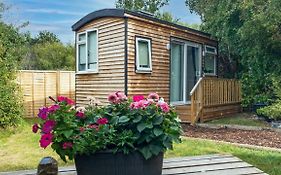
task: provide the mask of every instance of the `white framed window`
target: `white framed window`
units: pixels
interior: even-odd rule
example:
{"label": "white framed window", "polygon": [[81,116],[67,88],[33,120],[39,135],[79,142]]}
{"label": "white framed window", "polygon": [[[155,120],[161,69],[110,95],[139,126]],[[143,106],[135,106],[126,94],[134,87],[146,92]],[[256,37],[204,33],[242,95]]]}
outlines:
{"label": "white framed window", "polygon": [[151,40],[149,39],[138,37],[136,37],[136,72],[145,73],[150,73],[152,70],[151,50]]}
{"label": "white framed window", "polygon": [[216,48],[211,46],[205,45],[204,54],[204,74],[207,75],[216,75],[217,59],[216,61],[217,57],[217,50]]}
{"label": "white framed window", "polygon": [[96,29],[92,29],[77,34],[77,49],[76,47],[77,53],[76,57],[77,67],[77,72],[80,73],[88,73],[92,72],[93,73],[97,73],[98,71],[98,30]]}

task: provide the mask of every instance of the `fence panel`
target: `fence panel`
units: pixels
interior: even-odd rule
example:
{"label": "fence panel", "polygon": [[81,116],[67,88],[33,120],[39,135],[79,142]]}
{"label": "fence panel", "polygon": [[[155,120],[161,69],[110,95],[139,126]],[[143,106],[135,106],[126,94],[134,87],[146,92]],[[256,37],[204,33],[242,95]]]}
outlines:
{"label": "fence panel", "polygon": [[75,71],[48,71],[26,70],[20,70],[17,77],[17,81],[22,89],[24,103],[25,113],[25,117],[29,118],[36,117],[38,112],[39,107],[44,106],[48,106],[53,102],[47,97],[51,96],[55,98],[61,95],[66,96],[73,99],[75,98]]}

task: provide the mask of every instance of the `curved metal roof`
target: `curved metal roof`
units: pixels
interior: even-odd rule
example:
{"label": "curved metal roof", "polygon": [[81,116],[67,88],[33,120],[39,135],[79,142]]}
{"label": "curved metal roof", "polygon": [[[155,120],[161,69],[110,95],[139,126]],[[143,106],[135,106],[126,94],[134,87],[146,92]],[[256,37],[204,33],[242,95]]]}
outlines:
{"label": "curved metal roof", "polygon": [[173,23],[159,19],[149,15],[147,15],[144,13],[135,12],[127,10],[121,9],[101,9],[88,14],[73,25],[72,24],[72,29],[73,31],[77,31],[82,27],[88,23],[89,23],[94,20],[101,18],[108,17],[117,17],[124,18],[126,17],[125,14],[128,14],[146,19],[163,24],[175,27],[180,29],[185,30],[196,33],[207,37],[211,37],[211,35],[210,34],[184,26]]}

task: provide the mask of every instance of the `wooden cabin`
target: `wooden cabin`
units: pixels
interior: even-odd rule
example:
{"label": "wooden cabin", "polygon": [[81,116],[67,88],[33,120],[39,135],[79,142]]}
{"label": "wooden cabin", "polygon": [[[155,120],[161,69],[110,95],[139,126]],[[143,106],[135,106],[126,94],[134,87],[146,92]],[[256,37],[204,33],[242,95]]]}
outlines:
{"label": "wooden cabin", "polygon": [[189,122],[203,121],[233,113],[240,112],[240,86],[237,80],[223,79],[217,78],[217,67],[218,41],[209,34],[183,26],[158,19],[148,14],[141,12],[134,12],[121,9],[103,9],[91,13],[87,15],[74,24],[72,28],[75,33],[76,53],[76,101],[78,106],[84,105],[88,103],[87,96],[95,96],[104,103],[109,93],[116,91],[122,91],[130,96],[142,94],[146,95],[152,92],[156,92],[167,101],[175,107],[179,114],[182,121]]}

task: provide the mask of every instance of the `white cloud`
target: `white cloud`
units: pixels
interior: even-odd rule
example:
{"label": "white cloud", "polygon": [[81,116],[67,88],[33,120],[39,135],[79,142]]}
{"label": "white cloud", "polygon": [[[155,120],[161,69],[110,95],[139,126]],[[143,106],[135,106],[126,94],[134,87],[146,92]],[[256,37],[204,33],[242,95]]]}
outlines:
{"label": "white cloud", "polygon": [[25,12],[38,13],[56,14],[64,15],[68,15],[81,16],[87,14],[85,13],[70,11],[55,9],[39,8],[33,8],[31,9],[24,9]]}

